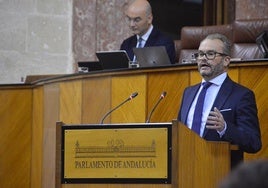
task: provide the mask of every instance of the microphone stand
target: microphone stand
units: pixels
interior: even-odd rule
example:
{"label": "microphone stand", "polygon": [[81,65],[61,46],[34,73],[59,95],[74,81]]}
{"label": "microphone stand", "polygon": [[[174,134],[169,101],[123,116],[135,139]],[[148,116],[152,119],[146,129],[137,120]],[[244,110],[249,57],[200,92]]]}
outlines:
{"label": "microphone stand", "polygon": [[158,105],[161,101],[166,95],[167,93],[164,91],[161,95],[159,99],[151,111],[149,115],[147,121],[146,119],[146,123],[149,123],[152,115]]}
{"label": "microphone stand", "polygon": [[114,108],[106,113],[102,119],[100,123],[101,124],[103,124],[103,122],[107,116],[113,112],[115,110],[124,104],[128,101],[136,97],[138,94],[137,92],[134,93],[130,95],[132,96],[129,97],[124,101]]}

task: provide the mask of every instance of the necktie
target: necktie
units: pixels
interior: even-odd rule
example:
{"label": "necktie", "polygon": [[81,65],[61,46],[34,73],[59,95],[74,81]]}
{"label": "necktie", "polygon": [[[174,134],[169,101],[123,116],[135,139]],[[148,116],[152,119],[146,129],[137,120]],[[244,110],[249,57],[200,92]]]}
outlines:
{"label": "necktie", "polygon": [[136,47],[140,48],[144,47],[142,45],[142,41],[143,41],[142,37],[139,37],[138,42],[138,46]]}
{"label": "necktie", "polygon": [[192,130],[196,132],[199,136],[200,133],[200,129],[202,120],[203,107],[206,93],[208,87],[210,87],[212,83],[208,82],[204,82],[203,85],[203,87],[198,97],[194,113],[193,121],[192,126]]}
{"label": "necktie", "polygon": [[[142,48],[143,47],[142,42],[143,41],[142,37],[139,37],[138,39],[138,43],[137,48]],[[136,57],[134,54],[133,61],[134,62],[136,62]]]}

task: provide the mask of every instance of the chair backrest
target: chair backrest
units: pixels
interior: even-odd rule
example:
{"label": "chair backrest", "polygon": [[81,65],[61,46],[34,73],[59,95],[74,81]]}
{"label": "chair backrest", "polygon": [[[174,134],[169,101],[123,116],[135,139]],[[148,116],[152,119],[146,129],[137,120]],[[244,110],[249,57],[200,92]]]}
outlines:
{"label": "chair backrest", "polygon": [[259,59],[264,57],[262,53],[259,49],[256,42],[256,39],[263,31],[268,30],[268,19],[264,19],[260,20],[237,20],[233,22],[233,36],[232,43],[233,41],[232,57],[236,58],[240,58],[245,60],[250,59]]}
{"label": "chair backrest", "polygon": [[197,50],[201,41],[209,34],[215,33],[219,33],[223,34],[230,39],[233,44],[232,50],[231,54],[232,58],[240,58],[245,60],[248,59],[256,59],[263,58],[263,55],[259,49],[256,43],[256,39],[259,34],[264,31],[268,29],[268,19],[261,19],[257,20],[237,20],[230,24],[223,25],[203,26],[186,26],[181,29],[181,37],[180,41],[176,41],[176,50],[180,50],[177,53],[178,57],[177,59],[178,63],[191,63],[192,54]]}
{"label": "chair backrest", "polygon": [[191,26],[183,27],[181,31],[181,49],[179,61],[181,63],[191,63],[192,55],[192,53],[196,52],[198,48],[201,41],[209,34],[216,33],[220,33],[226,35],[227,37],[232,38],[232,29],[231,25],[221,25],[217,26],[200,26],[194,27],[196,26]]}

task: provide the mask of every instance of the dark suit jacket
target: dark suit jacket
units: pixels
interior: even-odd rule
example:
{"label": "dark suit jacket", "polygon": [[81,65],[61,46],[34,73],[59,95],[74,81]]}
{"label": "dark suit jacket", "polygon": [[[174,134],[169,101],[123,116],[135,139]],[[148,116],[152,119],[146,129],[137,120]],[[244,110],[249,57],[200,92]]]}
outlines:
{"label": "dark suit jacket", "polygon": [[[170,38],[166,36],[157,29],[154,27],[144,47],[157,46],[165,46],[171,63],[174,64],[175,62],[175,48],[174,41]],[[132,60],[134,56],[133,49],[134,48],[135,48],[137,43],[137,39],[136,35],[134,35],[130,37],[126,39],[125,39],[121,45],[120,49],[122,50],[126,50],[127,53],[130,59]]]}
{"label": "dark suit jacket", "polygon": [[[231,143],[239,146],[239,151],[232,151],[231,156],[231,162],[233,167],[240,162],[243,158],[243,152],[255,153],[261,149],[261,138],[259,124],[257,114],[257,109],[255,100],[255,96],[253,92],[247,88],[240,85],[234,82],[227,76],[220,89],[217,95],[212,108],[216,106],[219,110],[226,109],[232,109],[221,113],[224,117],[227,127],[225,134],[220,138],[219,134],[214,130],[205,129],[203,136],[204,139],[212,141],[227,141]],[[186,125],[187,118],[188,112],[196,94],[200,86],[200,84],[197,85],[191,86],[185,89],[183,96],[181,105],[180,110],[178,116],[178,120]]]}

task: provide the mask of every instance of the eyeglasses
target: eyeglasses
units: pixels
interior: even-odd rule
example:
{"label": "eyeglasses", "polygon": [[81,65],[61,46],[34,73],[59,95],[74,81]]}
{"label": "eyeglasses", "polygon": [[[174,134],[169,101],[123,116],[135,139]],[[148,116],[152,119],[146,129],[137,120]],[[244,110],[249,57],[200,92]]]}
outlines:
{"label": "eyeglasses", "polygon": [[229,56],[226,54],[222,53],[211,50],[212,51],[205,51],[207,52],[200,51],[196,53],[193,54],[194,58],[198,60],[204,57],[205,55],[206,59],[211,60],[215,59],[217,55],[220,56]]}
{"label": "eyeglasses", "polygon": [[129,18],[131,17],[126,17],[126,21],[130,23],[133,22],[136,24],[140,22],[142,20],[141,17]]}

